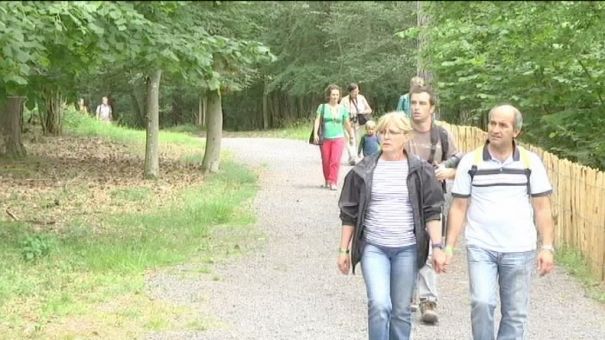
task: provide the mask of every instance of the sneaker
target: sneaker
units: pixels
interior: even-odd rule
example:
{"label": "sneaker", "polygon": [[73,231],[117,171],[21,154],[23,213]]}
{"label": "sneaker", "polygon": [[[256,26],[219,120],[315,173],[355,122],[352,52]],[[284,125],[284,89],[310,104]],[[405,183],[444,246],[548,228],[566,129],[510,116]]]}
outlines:
{"label": "sneaker", "polygon": [[331,189],[329,190],[336,191],[337,189],[337,188],[336,184],[330,184],[329,188]]}
{"label": "sneaker", "polygon": [[430,324],[434,324],[438,322],[438,315],[436,311],[437,306],[436,302],[430,301],[421,301],[419,305],[421,314],[421,320],[425,323]]}
{"label": "sneaker", "polygon": [[351,160],[348,162],[350,166],[355,166],[356,165],[356,161],[355,160]]}

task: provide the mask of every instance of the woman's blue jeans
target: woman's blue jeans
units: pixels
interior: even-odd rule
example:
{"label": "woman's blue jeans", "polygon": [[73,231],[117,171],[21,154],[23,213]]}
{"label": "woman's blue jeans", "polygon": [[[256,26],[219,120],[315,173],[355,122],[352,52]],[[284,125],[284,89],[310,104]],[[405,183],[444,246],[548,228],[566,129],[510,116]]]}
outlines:
{"label": "woman's blue jeans", "polygon": [[532,271],[535,265],[535,251],[521,252],[495,252],[472,246],[467,246],[467,253],[471,299],[471,319],[473,338],[477,340],[491,340],[495,339],[494,314],[497,302],[498,286],[500,296],[502,317],[497,335],[498,340],[526,339],[527,335],[526,329],[528,310],[530,285]]}
{"label": "woman's blue jeans", "polygon": [[370,340],[398,340],[409,339],[412,330],[410,303],[416,281],[417,271],[417,249],[416,245],[394,248],[383,247],[366,244],[361,259],[362,272],[366,285],[368,300],[368,331]]}

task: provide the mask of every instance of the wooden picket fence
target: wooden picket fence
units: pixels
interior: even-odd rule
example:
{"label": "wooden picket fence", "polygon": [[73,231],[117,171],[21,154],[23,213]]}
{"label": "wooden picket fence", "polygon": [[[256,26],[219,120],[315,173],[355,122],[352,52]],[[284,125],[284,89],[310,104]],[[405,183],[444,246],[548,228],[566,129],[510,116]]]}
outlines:
{"label": "wooden picket fence", "polygon": [[[558,157],[537,147],[523,144],[523,146],[539,155],[547,169],[553,188],[553,195],[551,196],[552,210],[555,226],[555,243],[557,247],[563,246],[578,250],[583,254],[595,276],[605,283],[605,173]],[[487,138],[487,133],[477,127],[451,125],[443,122],[438,122],[453,133],[456,142],[459,149],[465,152],[469,152],[484,144]]]}

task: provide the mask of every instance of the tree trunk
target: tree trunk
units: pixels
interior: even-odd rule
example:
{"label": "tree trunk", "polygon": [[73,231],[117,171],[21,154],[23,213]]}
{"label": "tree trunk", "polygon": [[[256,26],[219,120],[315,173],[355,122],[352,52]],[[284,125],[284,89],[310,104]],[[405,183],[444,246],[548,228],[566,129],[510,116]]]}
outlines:
{"label": "tree trunk", "polygon": [[265,130],[269,129],[270,124],[269,120],[270,118],[268,108],[268,96],[267,81],[265,81],[264,84],[263,88],[262,107],[262,121],[263,129]]}
{"label": "tree trunk", "polygon": [[4,133],[5,155],[9,158],[22,158],[26,156],[26,151],[21,140],[21,120],[23,108],[23,104],[25,97],[19,96],[9,96],[2,114],[3,113],[4,116],[1,122],[4,128]]}
{"label": "tree trunk", "polygon": [[145,95],[146,89],[146,85],[142,81],[138,80],[132,84],[130,95],[132,104],[135,109],[136,119],[137,117],[137,123],[139,127],[145,127],[146,123],[146,114],[145,116],[146,107],[145,109],[146,101]]}
{"label": "tree trunk", "polygon": [[220,90],[207,91],[207,100],[208,106],[206,143],[204,157],[202,164],[202,171],[206,174],[210,172],[218,172],[219,168],[220,160],[221,143],[223,122],[223,116]]}
{"label": "tree trunk", "polygon": [[159,135],[159,88],[162,70],[156,70],[151,75],[148,81],[147,96],[147,119],[146,142],[146,146],[144,170],[144,177],[148,179],[154,179],[159,177],[159,147],[158,143]]}
{"label": "tree trunk", "polygon": [[207,92],[205,91],[201,91],[199,98],[198,110],[197,125],[201,127],[205,127],[207,122],[206,120],[207,118],[207,113],[208,103]]}
{"label": "tree trunk", "polygon": [[62,107],[63,99],[59,90],[49,90],[44,92],[45,110],[44,114],[42,116],[42,123],[43,133],[46,135],[55,135],[53,136],[61,135],[62,131]]}

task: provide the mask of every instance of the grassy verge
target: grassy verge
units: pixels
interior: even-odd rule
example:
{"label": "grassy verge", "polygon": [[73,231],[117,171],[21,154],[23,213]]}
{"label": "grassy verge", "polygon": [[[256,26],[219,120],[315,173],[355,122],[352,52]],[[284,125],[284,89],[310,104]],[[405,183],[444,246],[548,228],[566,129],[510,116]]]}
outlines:
{"label": "grassy verge", "polygon": [[579,251],[567,248],[562,248],[558,250],[557,249],[556,262],[564,266],[569,273],[580,281],[586,290],[586,295],[602,303],[605,303],[605,284],[599,280],[595,278],[591,270],[583,256]]}
{"label": "grassy verge", "polygon": [[[235,132],[229,131],[224,131],[223,133],[224,137],[260,137],[281,138],[301,140],[307,141],[308,140],[312,125],[312,121],[301,121],[292,123],[285,127],[280,129],[262,130],[240,131]],[[174,132],[180,132],[187,133],[191,135],[203,135],[206,133],[197,127],[190,125],[180,125],[174,127],[168,128],[167,131]]]}
{"label": "grassy verge", "polygon": [[[105,138],[113,142],[117,142],[129,144],[145,144],[146,131],[142,130],[135,130],[121,127],[116,125],[100,123],[90,116],[83,115],[73,110],[67,110],[65,118],[65,124],[70,134],[81,136],[86,136],[91,137],[96,136]],[[169,131],[160,131],[159,139],[160,143],[183,145],[189,145],[199,143],[198,139],[192,136],[185,134],[180,131],[173,132]]]}
{"label": "grassy verge", "polygon": [[[193,330],[210,327],[213,321],[186,307],[154,299],[148,296],[145,285],[145,276],[160,267],[193,261],[200,275],[211,275],[212,264],[230,255],[242,253],[253,217],[250,203],[257,190],[256,174],[234,163],[224,162],[220,174],[172,191],[165,190],[170,183],[160,181],[150,186],[118,186],[108,189],[108,184],[102,184],[103,193],[86,182],[75,182],[58,189],[69,193],[57,200],[66,217],[59,231],[30,222],[0,221],[0,338],[42,337],[47,338],[83,338],[92,337],[113,338],[138,337],[148,331],[172,329]],[[67,131],[76,135],[95,136],[130,145],[144,143],[144,132],[99,123],[85,116],[68,116]],[[176,133],[162,133],[160,137],[166,147],[173,147],[180,152],[175,157],[186,163],[196,163],[202,158],[189,153],[200,149],[199,139]],[[72,198],[86,205],[90,196],[103,196],[105,200],[92,217],[81,214],[76,209],[68,210],[66,200]],[[33,200],[43,195],[45,203],[50,196],[41,190],[38,196],[29,194]],[[54,208],[36,203],[43,212]]]}

